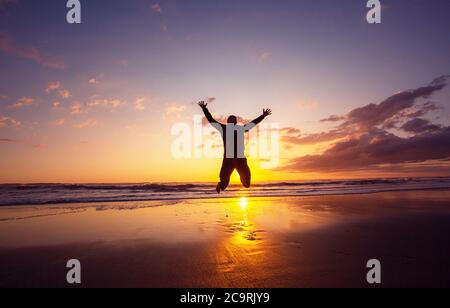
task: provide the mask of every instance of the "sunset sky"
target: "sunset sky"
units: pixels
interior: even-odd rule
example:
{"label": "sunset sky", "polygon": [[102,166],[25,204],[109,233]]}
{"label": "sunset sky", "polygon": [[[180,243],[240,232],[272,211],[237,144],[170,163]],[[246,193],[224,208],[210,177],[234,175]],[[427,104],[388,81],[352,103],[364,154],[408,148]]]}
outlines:
{"label": "sunset sky", "polygon": [[202,182],[217,181],[221,159],[175,159],[171,153],[171,129],[175,123],[193,124],[193,115],[202,113],[194,102],[214,97],[209,109],[218,116],[238,115],[245,119],[257,118],[267,106],[274,111],[267,123],[278,123],[281,129],[281,159],[279,168],[261,171],[257,158],[251,160],[255,181],[412,176],[450,176],[450,57],[450,0],[383,1],[382,25],[369,25],[366,21],[366,0],[225,0],[221,1],[203,0],[82,0],[82,25],[69,25],[66,21],[66,0],[0,0],[0,183],[63,182]]}

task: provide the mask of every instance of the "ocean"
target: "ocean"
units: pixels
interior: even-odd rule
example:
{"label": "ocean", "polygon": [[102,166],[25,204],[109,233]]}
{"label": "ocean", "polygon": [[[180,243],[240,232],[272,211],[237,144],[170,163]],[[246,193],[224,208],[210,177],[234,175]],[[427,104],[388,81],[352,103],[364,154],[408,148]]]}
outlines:
{"label": "ocean", "polygon": [[382,179],[352,180],[331,180],[261,183],[254,184],[250,190],[244,189],[239,185],[231,185],[229,190],[219,195],[215,192],[215,183],[207,184],[203,183],[187,184],[182,183],[176,184],[152,183],[132,184],[0,184],[0,206],[39,205],[84,203],[99,203],[137,201],[154,201],[200,199],[245,197],[280,197],[355,194],[371,193],[393,191],[435,189],[450,189],[450,177],[441,177],[439,178],[404,178]]}

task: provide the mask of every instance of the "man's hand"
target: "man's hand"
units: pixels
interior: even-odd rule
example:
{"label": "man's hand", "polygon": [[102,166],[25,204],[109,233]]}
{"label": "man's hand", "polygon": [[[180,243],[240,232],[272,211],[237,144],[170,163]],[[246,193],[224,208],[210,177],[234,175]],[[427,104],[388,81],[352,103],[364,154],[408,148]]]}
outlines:
{"label": "man's hand", "polygon": [[263,109],[263,116],[266,117],[271,115],[272,113],[271,109]]}
{"label": "man's hand", "polygon": [[198,104],[202,109],[207,108],[208,105],[209,104],[204,101],[200,101]]}

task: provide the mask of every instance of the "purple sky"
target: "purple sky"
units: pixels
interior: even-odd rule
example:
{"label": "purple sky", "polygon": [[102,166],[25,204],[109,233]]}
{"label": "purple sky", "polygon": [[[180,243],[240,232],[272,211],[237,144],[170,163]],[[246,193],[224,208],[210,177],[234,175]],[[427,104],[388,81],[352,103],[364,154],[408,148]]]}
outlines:
{"label": "purple sky", "polygon": [[[23,181],[103,181],[187,180],[194,170],[187,168],[173,176],[167,176],[165,170],[184,165],[170,160],[170,127],[174,122],[200,112],[191,102],[208,97],[216,97],[210,109],[220,115],[237,114],[245,118],[255,118],[266,106],[275,110],[271,121],[280,123],[281,127],[301,130],[284,136],[283,163],[279,170],[261,174],[260,179],[303,178],[298,172],[309,172],[308,177],[327,177],[342,176],[350,171],[378,175],[394,169],[396,174],[441,174],[449,172],[443,159],[450,157],[449,145],[438,141],[448,135],[450,95],[445,78],[441,82],[442,87],[426,95],[415,95],[415,90],[430,87],[436,78],[450,74],[450,0],[433,0],[383,1],[382,25],[369,25],[365,19],[367,9],[365,0],[289,0],[267,1],[238,0],[216,1],[203,0],[157,1],[133,0],[82,0],[82,25],[70,25],[65,22],[66,0],[0,0],[0,141],[2,175],[0,182]],[[210,180],[211,162],[196,176],[196,180]],[[129,168],[110,169],[110,165],[131,161]],[[405,100],[394,95],[408,90],[412,97]],[[389,147],[381,149],[374,145],[378,141]],[[394,155],[392,148],[406,152]],[[341,121],[320,121],[331,117]],[[355,165],[348,165],[348,159],[354,159]],[[420,153],[412,149],[424,146]],[[420,112],[409,117],[406,112]],[[334,158],[331,169],[329,157]],[[193,162],[193,168],[201,162]]]}

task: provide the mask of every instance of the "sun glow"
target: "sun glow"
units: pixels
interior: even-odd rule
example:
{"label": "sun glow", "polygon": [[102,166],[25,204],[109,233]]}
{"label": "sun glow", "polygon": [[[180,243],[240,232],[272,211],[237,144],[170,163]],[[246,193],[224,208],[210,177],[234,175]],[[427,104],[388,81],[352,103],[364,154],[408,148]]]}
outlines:
{"label": "sun glow", "polygon": [[241,197],[239,201],[239,203],[241,210],[246,210],[248,207],[248,201],[246,197]]}

